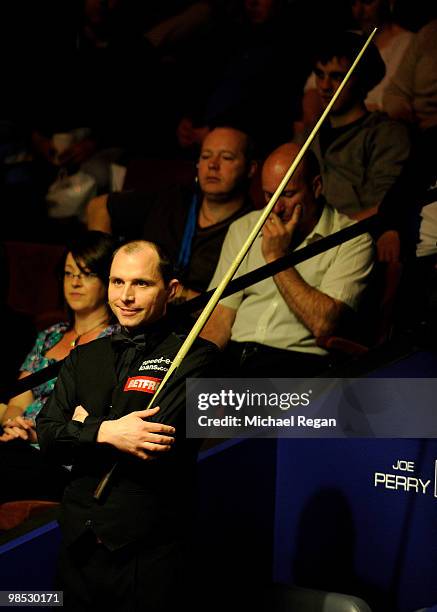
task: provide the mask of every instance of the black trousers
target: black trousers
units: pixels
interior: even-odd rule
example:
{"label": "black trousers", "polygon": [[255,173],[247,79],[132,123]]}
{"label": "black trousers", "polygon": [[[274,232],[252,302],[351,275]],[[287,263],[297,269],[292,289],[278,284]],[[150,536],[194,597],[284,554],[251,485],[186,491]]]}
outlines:
{"label": "black trousers", "polygon": [[148,548],[146,542],[141,546],[127,546],[117,551],[110,551],[102,544],[98,543],[94,534],[90,531],[71,547],[61,545],[56,588],[64,592],[64,610],[79,612],[94,611],[99,608],[121,612],[171,612],[181,608],[184,599],[185,587],[184,581],[183,546],[179,541],[158,545]]}
{"label": "black trousers", "polygon": [[222,355],[222,371],[224,376],[231,377],[239,377],[294,378],[314,376],[324,371],[328,365],[328,358],[323,356],[280,349],[261,344],[250,342],[237,342],[231,341]]}

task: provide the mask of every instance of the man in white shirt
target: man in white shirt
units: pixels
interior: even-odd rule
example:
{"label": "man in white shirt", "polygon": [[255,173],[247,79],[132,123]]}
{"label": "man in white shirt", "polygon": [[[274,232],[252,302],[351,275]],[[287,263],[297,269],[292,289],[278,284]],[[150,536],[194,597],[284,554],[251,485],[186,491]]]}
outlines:
{"label": "man in white shirt", "polygon": [[[326,351],[317,345],[317,338],[332,334],[349,311],[356,308],[373,266],[373,254],[372,241],[368,235],[362,235],[275,275],[221,301],[201,334],[223,348],[231,341],[228,349],[231,363],[239,368],[238,374],[273,376],[303,376],[316,374],[326,366]],[[294,250],[335,232],[353,223],[347,217],[332,209],[321,196],[322,184],[317,161],[309,151],[287,185],[260,233],[237,271],[238,276],[276,260]],[[242,217],[230,226],[211,285],[215,287],[221,279],[238,252],[260,213],[256,211]],[[287,143],[274,151],[263,164],[262,183],[266,201],[270,199],[299,150],[298,145]]]}

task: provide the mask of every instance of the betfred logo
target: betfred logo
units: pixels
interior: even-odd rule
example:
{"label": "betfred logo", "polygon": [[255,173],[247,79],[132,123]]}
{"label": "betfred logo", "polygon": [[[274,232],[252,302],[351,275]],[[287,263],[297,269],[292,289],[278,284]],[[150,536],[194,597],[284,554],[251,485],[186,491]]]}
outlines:
{"label": "betfred logo", "polygon": [[155,393],[162,379],[155,378],[146,376],[135,376],[127,379],[124,389],[124,391],[139,391],[149,393]]}

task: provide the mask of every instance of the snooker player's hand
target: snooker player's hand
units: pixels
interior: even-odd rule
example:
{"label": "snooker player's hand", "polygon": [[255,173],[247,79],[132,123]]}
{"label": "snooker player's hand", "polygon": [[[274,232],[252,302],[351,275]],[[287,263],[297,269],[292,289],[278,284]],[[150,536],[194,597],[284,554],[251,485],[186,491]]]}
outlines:
{"label": "snooker player's hand", "polygon": [[104,421],[100,426],[97,436],[97,443],[105,443],[113,446],[122,452],[126,452],[144,460],[156,458],[157,454],[168,452],[173,444],[175,431],[174,427],[159,423],[146,420],[159,412],[160,407],[156,407],[139,411],[135,411],[116,420],[110,421]]}
{"label": "snooker player's hand", "polygon": [[89,415],[89,413],[81,405],[77,405],[75,409],[73,414],[72,419],[81,422],[82,424]]}

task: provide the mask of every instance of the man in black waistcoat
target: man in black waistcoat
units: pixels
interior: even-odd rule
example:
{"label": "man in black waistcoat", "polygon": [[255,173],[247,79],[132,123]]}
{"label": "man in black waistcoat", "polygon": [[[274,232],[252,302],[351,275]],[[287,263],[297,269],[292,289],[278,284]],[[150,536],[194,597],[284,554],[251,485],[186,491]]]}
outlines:
{"label": "man in black waistcoat", "polygon": [[[158,612],[170,609],[181,596],[184,537],[188,530],[191,483],[197,449],[196,441],[185,440],[185,378],[201,375],[214,362],[215,346],[199,339],[163,388],[156,407],[145,409],[185,338],[171,331],[165,316],[167,304],[176,290],[178,281],[173,278],[169,261],[155,244],[137,240],[120,248],[115,254],[111,268],[108,295],[109,303],[121,326],[122,332],[76,348],[64,362],[53,395],[39,415],[37,429],[41,450],[58,463],[72,466],[72,479],[64,494],[61,509],[60,522],[63,538],[59,570],[60,586],[64,591],[64,606],[71,610],[94,610],[97,606],[106,605],[115,610],[143,610]],[[96,500],[93,494],[99,482],[115,463],[116,468],[101,498]]]}

